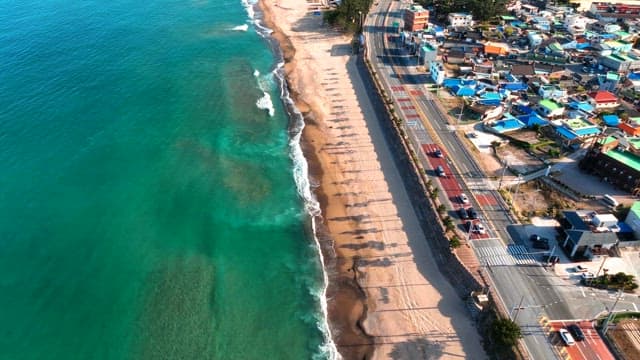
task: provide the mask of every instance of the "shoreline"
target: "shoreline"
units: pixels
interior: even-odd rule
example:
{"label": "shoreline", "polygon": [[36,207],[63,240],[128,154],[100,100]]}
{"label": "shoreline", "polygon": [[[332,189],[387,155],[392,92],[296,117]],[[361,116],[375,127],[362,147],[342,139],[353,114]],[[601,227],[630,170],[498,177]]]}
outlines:
{"label": "shoreline", "polygon": [[[321,214],[310,214],[312,225],[312,229],[318,245],[324,273],[328,282],[325,288],[325,300],[328,306],[327,318],[329,334],[332,338],[327,340],[343,345],[354,348],[346,354],[339,353],[347,358],[371,358],[373,353],[374,339],[368,335],[362,325],[367,315],[366,295],[356,278],[356,271],[353,272],[353,277],[345,277],[337,267],[337,260],[340,256],[339,249],[334,248],[334,243],[329,230],[324,223],[322,214],[326,214],[329,203],[329,199],[322,186],[313,187],[312,192],[320,207]],[[319,139],[324,138],[318,122],[318,110],[303,100],[292,84],[295,80],[294,72],[297,64],[295,59],[296,49],[287,35],[275,24],[273,11],[266,0],[259,0],[257,4],[262,14],[263,25],[272,31],[271,36],[279,46],[283,61],[284,84],[287,88],[293,104],[303,117],[304,125],[300,140],[300,145],[308,167],[308,176],[321,184],[325,176],[322,162],[317,153],[319,149],[315,142]],[[355,266],[351,265],[351,269],[355,270]]]}

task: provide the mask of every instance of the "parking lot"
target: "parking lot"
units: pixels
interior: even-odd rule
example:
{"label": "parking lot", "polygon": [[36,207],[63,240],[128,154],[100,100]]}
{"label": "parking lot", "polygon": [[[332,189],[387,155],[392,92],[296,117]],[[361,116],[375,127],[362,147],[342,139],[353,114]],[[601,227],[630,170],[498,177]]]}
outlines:
{"label": "parking lot", "polygon": [[[599,335],[590,321],[582,321],[578,322],[566,321],[543,321],[543,326],[549,333],[549,341],[555,346],[562,355],[568,355],[568,358],[575,360],[578,359],[611,360],[615,359],[608,349],[606,345]],[[563,328],[567,328],[570,324],[577,324],[583,332],[585,338],[581,341],[576,341],[574,345],[567,347],[557,332]]]}

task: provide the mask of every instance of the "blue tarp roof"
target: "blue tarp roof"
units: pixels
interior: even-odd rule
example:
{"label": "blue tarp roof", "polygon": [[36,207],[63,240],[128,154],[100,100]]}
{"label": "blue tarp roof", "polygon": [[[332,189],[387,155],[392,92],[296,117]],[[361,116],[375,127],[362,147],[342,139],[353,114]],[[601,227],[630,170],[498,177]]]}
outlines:
{"label": "blue tarp roof", "polygon": [[464,85],[475,86],[477,82],[476,80],[470,79],[450,78],[445,78],[443,82],[443,86],[449,88],[451,88],[458,85]]}
{"label": "blue tarp roof", "polygon": [[525,114],[529,114],[535,111],[530,107],[525,105],[518,104],[517,103],[516,108],[519,112],[521,112]]}
{"label": "blue tarp roof", "polygon": [[598,134],[601,132],[600,129],[593,127],[587,127],[589,128],[584,128],[575,130],[574,132],[579,136],[585,136]]}
{"label": "blue tarp roof", "polygon": [[531,127],[536,124],[541,125],[547,125],[549,121],[541,117],[537,114],[538,113],[533,112],[528,114],[524,115],[518,117],[519,120],[526,124],[527,127]]}
{"label": "blue tarp roof", "polygon": [[501,100],[499,99],[482,99],[477,102],[483,105],[492,106],[498,106],[501,104]]}
{"label": "blue tarp roof", "polygon": [[457,96],[473,96],[475,93],[475,89],[471,88],[472,87],[456,85],[452,87],[452,89],[453,93]]}
{"label": "blue tarp roof", "polygon": [[616,35],[614,34],[605,33],[601,33],[600,36],[600,38],[607,39],[611,39],[616,37]]}
{"label": "blue tarp roof", "polygon": [[484,100],[501,100],[502,98],[502,97],[499,93],[491,92],[486,92],[480,97]]}
{"label": "blue tarp roof", "polygon": [[528,89],[528,85],[525,84],[521,82],[510,82],[512,83],[507,83],[503,84],[503,88],[508,90],[515,91],[524,91]]}
{"label": "blue tarp roof", "polygon": [[557,129],[556,127],[556,132],[563,137],[569,140],[572,140],[577,138],[577,135],[572,132],[569,130],[563,127],[558,127]]}
{"label": "blue tarp roof", "polygon": [[511,117],[511,118],[504,119],[496,122],[491,128],[495,131],[499,133],[504,133],[502,132],[517,130],[525,127],[525,124],[516,118]]}
{"label": "blue tarp roof", "polygon": [[619,116],[612,114],[608,115],[604,115],[603,118],[604,123],[608,126],[617,126],[620,122]]}
{"label": "blue tarp roof", "polygon": [[636,80],[640,79],[640,72],[634,72],[636,73],[631,73],[627,75],[628,79],[632,80]]}
{"label": "blue tarp roof", "polygon": [[587,112],[590,112],[594,110],[593,106],[590,103],[586,102],[579,102],[573,101],[569,103],[569,107]]}

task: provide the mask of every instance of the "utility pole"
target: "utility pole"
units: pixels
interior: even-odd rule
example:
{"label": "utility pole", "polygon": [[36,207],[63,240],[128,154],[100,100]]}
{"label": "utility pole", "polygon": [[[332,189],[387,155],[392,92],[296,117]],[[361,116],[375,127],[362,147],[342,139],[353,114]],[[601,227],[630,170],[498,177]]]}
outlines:
{"label": "utility pole", "polygon": [[603,324],[603,335],[606,335],[608,328],[609,323],[612,319],[614,315],[613,311],[614,311],[616,306],[618,302],[622,296],[623,292],[622,290],[619,290],[617,298],[612,307],[609,311],[607,318]]}
{"label": "utility pole", "polygon": [[596,279],[599,275],[601,270],[602,270],[606,260],[607,260],[608,256],[609,255],[603,255],[603,261],[602,261],[600,266],[596,274],[595,275]]}
{"label": "utility pole", "polygon": [[554,246],[551,251],[547,260],[547,265],[548,267],[551,262],[552,258],[555,251],[556,246],[554,244]]}
{"label": "utility pole", "polygon": [[498,190],[500,190],[503,180],[503,178],[507,168],[508,168],[508,163],[505,159],[505,163],[501,174],[500,179],[498,186]]}

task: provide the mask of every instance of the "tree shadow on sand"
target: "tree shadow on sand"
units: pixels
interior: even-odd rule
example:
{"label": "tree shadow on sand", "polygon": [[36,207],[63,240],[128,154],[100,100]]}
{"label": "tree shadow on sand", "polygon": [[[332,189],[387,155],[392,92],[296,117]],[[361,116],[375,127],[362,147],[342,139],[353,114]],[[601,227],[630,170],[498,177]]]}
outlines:
{"label": "tree shadow on sand", "polygon": [[397,360],[404,359],[440,359],[443,354],[443,345],[439,343],[430,341],[423,338],[413,339],[408,341],[395,344],[390,354],[391,359]]}

